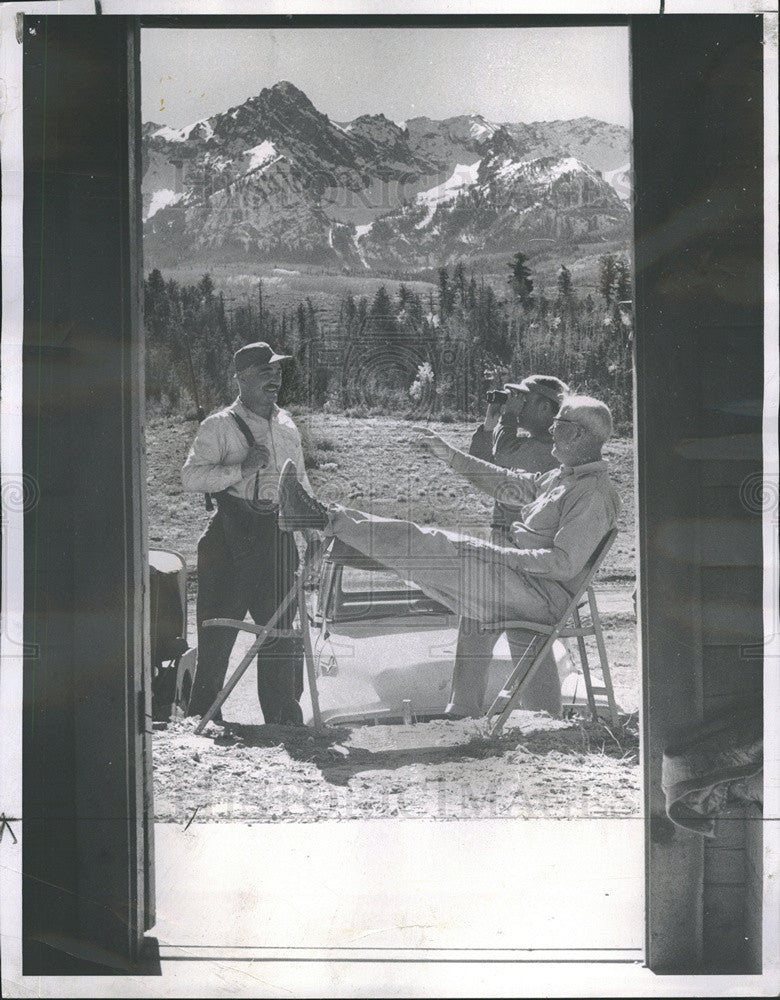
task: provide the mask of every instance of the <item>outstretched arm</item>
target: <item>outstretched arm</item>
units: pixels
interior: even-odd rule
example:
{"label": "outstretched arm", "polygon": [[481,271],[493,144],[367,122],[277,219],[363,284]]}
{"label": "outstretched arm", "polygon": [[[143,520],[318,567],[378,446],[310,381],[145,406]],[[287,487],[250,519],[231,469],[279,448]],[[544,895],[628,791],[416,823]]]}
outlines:
{"label": "outstretched arm", "polygon": [[418,440],[430,449],[432,453],[444,461],[457,473],[461,475],[478,488],[504,503],[516,506],[533,499],[535,495],[534,485],[539,475],[517,470],[508,470],[467,454],[447,443],[441,436],[427,428],[416,428],[419,433]]}

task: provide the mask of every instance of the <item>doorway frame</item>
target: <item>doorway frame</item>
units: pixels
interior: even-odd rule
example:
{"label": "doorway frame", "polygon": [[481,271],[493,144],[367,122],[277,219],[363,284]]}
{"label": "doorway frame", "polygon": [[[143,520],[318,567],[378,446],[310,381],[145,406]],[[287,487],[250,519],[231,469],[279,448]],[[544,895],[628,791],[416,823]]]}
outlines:
{"label": "doorway frame", "polygon": [[[696,838],[680,835],[666,825],[660,797],[660,765],[663,748],[671,737],[674,726],[682,726],[701,716],[703,707],[700,675],[678,677],[672,669],[658,674],[659,686],[648,685],[645,690],[643,740],[648,798],[646,812],[646,842],[648,846],[648,965],[659,970],[696,968],[702,964],[702,918],[701,899],[691,902],[695,895],[693,886],[698,885],[704,861],[701,842]],[[644,659],[643,675],[647,678],[664,656],[672,666],[679,664],[679,640],[673,633],[658,631],[653,638],[649,635],[653,622],[668,623],[673,620],[668,607],[658,603],[653,595],[666,571],[657,550],[653,550],[655,534],[670,520],[679,520],[679,505],[662,504],[657,491],[650,497],[638,462],[639,501],[643,519],[640,525],[640,611]],[[677,461],[675,449],[681,440],[694,438],[704,430],[693,407],[683,406],[677,433],[664,434],[661,448],[649,429],[656,427],[652,416],[654,401],[651,396],[658,391],[659,381],[654,381],[652,390],[647,381],[648,366],[656,359],[653,378],[676,386],[675,397],[683,405],[686,391],[696,382],[689,369],[685,369],[676,380],[667,363],[661,363],[658,345],[654,346],[655,356],[647,346],[647,354],[640,338],[637,363],[643,368],[635,396],[640,419],[637,423],[637,434],[644,428],[639,447],[640,460],[662,469],[665,462],[671,462],[690,485],[691,467]],[[669,316],[656,299],[652,304],[652,286],[637,278],[637,317],[645,302],[642,324],[651,323],[661,344],[664,336],[663,326]],[[509,16],[501,21],[506,25],[533,26],[540,23],[594,23],[631,24],[634,31],[649,14],[633,18],[529,18],[521,16]],[[692,879],[692,890],[686,898],[690,904],[682,912],[673,897],[672,886],[666,875],[675,865],[678,874],[685,873]],[[135,21],[135,32],[141,27],[166,26],[198,26],[194,21],[203,22],[202,26],[216,25],[215,19],[185,16],[180,18],[141,18]],[[668,562],[667,567],[676,577],[681,588],[702,592],[700,574],[690,577],[690,569]],[[128,695],[129,687],[125,684],[124,724],[128,733],[137,730],[137,718],[142,712]],[[237,27],[250,23],[257,26],[288,26],[291,22],[286,18],[273,18],[267,21],[261,17],[231,19],[231,25]],[[140,637],[132,658],[132,684],[137,685],[145,670]],[[676,708],[673,727],[666,719],[656,730],[655,723],[656,705],[669,704],[670,698]],[[143,541],[140,549],[134,548],[132,561],[136,582],[143,579]],[[139,429],[132,419],[120,429],[132,435],[123,438],[132,453],[141,443],[137,440],[133,443],[132,434]],[[131,586],[134,601],[144,602],[145,584]],[[131,459],[131,481],[136,482],[142,473],[136,456]],[[142,943],[137,937],[128,947],[130,958],[136,959]],[[325,26],[323,22],[343,21],[339,14],[326,18],[312,18],[312,25]],[[638,242],[637,271],[642,260],[642,253],[647,245],[640,238]],[[452,23],[452,18],[434,18],[432,26]],[[85,766],[96,776],[99,769],[95,761]],[[136,765],[128,765],[128,773],[140,771],[136,755]],[[133,516],[143,520],[143,503]],[[94,838],[86,853],[92,854],[97,848]],[[669,918],[672,905],[677,915],[672,923]],[[700,359],[688,356],[687,362],[690,366]],[[127,301],[139,298],[136,288]],[[697,655],[701,658],[702,643],[698,640]],[[84,781],[87,775],[83,770],[76,780]],[[763,601],[759,592],[759,618]],[[142,370],[130,378],[142,378]],[[148,616],[148,610],[142,610],[142,620]],[[690,649],[690,643],[686,637],[685,648]],[[694,15],[700,19],[711,15]],[[636,144],[636,116],[634,141]],[[673,348],[680,344],[672,341]],[[725,15],[730,18],[741,15]]]}

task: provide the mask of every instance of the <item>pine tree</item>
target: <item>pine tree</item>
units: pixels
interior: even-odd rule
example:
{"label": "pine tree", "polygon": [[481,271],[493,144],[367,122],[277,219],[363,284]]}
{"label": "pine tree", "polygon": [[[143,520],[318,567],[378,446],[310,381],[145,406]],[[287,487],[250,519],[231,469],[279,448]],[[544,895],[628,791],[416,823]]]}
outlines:
{"label": "pine tree", "polygon": [[439,268],[439,310],[442,318],[449,316],[452,310],[452,306],[453,294],[449,279],[449,275],[446,267]]}
{"label": "pine tree", "polygon": [[477,296],[477,285],[476,280],[472,274],[468,287],[467,299],[468,309],[472,310],[476,308]]}
{"label": "pine tree", "polygon": [[208,273],[205,273],[198,284],[197,289],[199,295],[203,301],[210,304],[214,291],[214,285],[213,281]]}
{"label": "pine tree", "polygon": [[258,311],[259,321],[258,328],[259,340],[265,340],[267,336],[269,336],[265,329],[266,324],[265,321],[263,305],[263,300],[262,281],[258,281]]}
{"label": "pine tree", "polygon": [[453,283],[454,289],[457,293],[458,300],[461,308],[465,308],[466,304],[466,289],[467,287],[464,262],[458,261],[455,266],[453,276]]}
{"label": "pine tree", "polygon": [[169,290],[159,270],[154,268],[144,284],[144,321],[149,333],[159,340],[169,340],[172,310]]}
{"label": "pine tree", "polygon": [[627,262],[621,258],[616,261],[615,267],[616,273],[614,290],[614,294],[616,301],[627,301],[632,298],[631,283],[629,268]]}
{"label": "pine tree", "polygon": [[391,300],[384,285],[379,286],[372,302],[369,314],[369,323],[370,331],[373,336],[387,337],[395,332],[397,327],[395,314]]}
{"label": "pine tree", "polygon": [[306,303],[306,315],[307,319],[306,324],[307,340],[311,342],[318,337],[319,329],[319,325],[317,317],[316,310],[310,297],[307,296]]}
{"label": "pine tree", "polygon": [[385,319],[390,316],[394,315],[391,300],[384,285],[380,285],[371,304],[370,315],[373,319]]}
{"label": "pine tree", "polygon": [[403,320],[402,327],[404,335],[408,338],[415,338],[421,334],[423,323],[423,310],[422,301],[419,295],[411,290],[407,290],[404,309],[398,319]]}
{"label": "pine tree", "polygon": [[565,265],[561,264],[557,279],[558,295],[560,300],[566,302],[570,301],[573,295],[573,291],[571,273]]}
{"label": "pine tree", "polygon": [[515,297],[519,299],[523,304],[528,304],[532,295],[534,286],[530,271],[526,264],[527,257],[521,252],[517,252],[512,261],[508,265],[510,271],[509,284]]}
{"label": "pine tree", "polygon": [[611,303],[614,297],[615,285],[617,277],[616,257],[612,254],[606,254],[601,257],[599,263],[598,291],[603,297],[607,306]]}
{"label": "pine tree", "polygon": [[357,306],[351,292],[347,292],[341,301],[339,312],[339,327],[345,336],[349,338],[354,335],[357,325]]}

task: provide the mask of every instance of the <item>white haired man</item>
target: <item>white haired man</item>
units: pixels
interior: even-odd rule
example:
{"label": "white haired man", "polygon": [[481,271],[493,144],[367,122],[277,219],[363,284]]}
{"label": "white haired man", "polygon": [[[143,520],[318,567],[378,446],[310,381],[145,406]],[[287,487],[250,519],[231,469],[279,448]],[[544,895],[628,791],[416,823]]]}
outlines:
{"label": "white haired man", "polygon": [[[504,388],[508,395],[504,406],[490,402],[483,424],[476,429],[470,443],[469,454],[501,467],[541,473],[555,469],[559,463],[552,453],[551,423],[569,389],[561,380],[553,376],[534,374],[517,383],[507,383]],[[445,713],[453,718],[482,715],[489,672],[495,646],[502,632],[481,630],[479,623],[467,618],[460,618],[450,697]],[[560,679],[554,656],[549,653],[524,689],[522,706],[531,710],[545,710],[556,717],[561,711]],[[499,546],[511,543],[510,531],[513,523],[521,515],[517,509],[496,500],[492,514],[490,541]],[[510,630],[507,634],[513,659],[517,662],[527,645],[527,633]]]}
{"label": "white haired man", "polygon": [[621,503],[602,456],[602,447],[612,432],[612,419],[608,406],[588,396],[566,397],[552,424],[553,454],[561,464],[549,473],[534,473],[504,469],[459,451],[434,432],[420,429],[421,440],[451,468],[499,500],[519,508],[520,516],[512,525],[507,545],[499,545],[447,530],[376,516],[335,505],[326,509],[299,484],[292,462],[284,466],[279,482],[280,528],[290,531],[319,528],[393,570],[460,615],[485,622],[519,619],[554,624],[580,585],[590,559],[603,537],[616,525]]}

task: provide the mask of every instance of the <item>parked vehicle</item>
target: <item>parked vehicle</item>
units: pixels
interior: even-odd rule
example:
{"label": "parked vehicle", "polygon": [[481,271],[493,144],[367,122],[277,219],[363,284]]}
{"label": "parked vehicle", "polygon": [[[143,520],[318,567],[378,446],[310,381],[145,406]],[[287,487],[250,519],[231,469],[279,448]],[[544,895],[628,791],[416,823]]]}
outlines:
{"label": "parked vehicle", "polygon": [[[402,723],[405,716],[417,722],[443,716],[449,697],[459,619],[453,612],[389,570],[343,545],[334,545],[323,561],[314,617],[314,659],[322,721],[331,725],[354,723]],[[565,644],[556,641],[554,650],[564,693],[564,709],[588,709],[582,675],[577,673]],[[486,705],[491,704],[513,667],[506,637],[502,636],[496,646],[489,674]],[[311,722],[311,707],[304,703],[304,721]],[[594,674],[594,682],[600,683],[599,674]]]}
{"label": "parked vehicle", "polygon": [[[313,649],[322,721],[328,725],[422,721],[443,717],[449,697],[458,631],[458,616],[398,575],[345,546],[336,543],[324,557],[314,607]],[[195,651],[187,642],[186,567],[181,555],[171,550],[150,550],[153,719],[163,719],[186,714],[195,671]],[[555,642],[553,649],[562,683],[564,711],[588,711],[583,675],[577,671],[565,643]],[[496,644],[488,678],[485,706],[491,704],[513,667],[505,635]],[[308,690],[301,699],[305,724],[314,721]],[[597,709],[607,712],[606,700],[597,692]],[[597,670],[592,672],[595,686],[603,683]]]}

